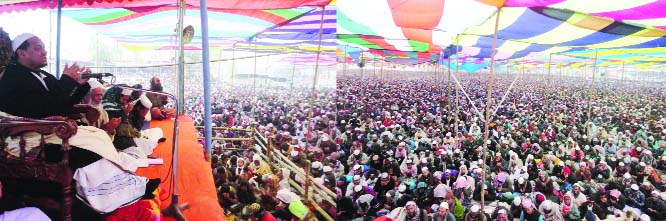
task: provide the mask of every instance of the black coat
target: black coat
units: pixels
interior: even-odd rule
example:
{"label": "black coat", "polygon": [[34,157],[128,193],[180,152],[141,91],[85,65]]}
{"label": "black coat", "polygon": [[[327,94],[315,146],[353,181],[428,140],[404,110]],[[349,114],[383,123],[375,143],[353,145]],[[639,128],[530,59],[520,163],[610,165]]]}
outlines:
{"label": "black coat", "polygon": [[49,90],[46,90],[40,81],[32,74],[32,70],[20,64],[11,64],[6,67],[5,72],[0,80],[0,110],[15,116],[35,118],[42,118],[50,116],[66,116],[70,114],[73,105],[78,104],[90,89],[89,84],[80,84],[70,77],[64,74],[59,81],[47,72],[40,70],[38,71],[46,76],[44,80]]}

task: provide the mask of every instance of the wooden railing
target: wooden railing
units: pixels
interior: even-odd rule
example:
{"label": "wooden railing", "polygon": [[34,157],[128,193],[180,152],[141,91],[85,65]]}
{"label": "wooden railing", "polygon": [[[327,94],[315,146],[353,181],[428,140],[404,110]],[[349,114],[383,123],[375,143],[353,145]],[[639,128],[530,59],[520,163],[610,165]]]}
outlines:
{"label": "wooden railing", "polygon": [[285,168],[297,176],[304,177],[304,183],[299,183],[289,178],[289,182],[294,189],[302,196],[306,204],[310,205],[328,221],[333,221],[334,219],[324,210],[317,204],[312,195],[315,194],[324,201],[334,207],[338,207],[335,202],[336,194],[321,184],[313,182],[312,178],[309,173],[310,169],[310,161],[307,161],[306,167],[302,169],[295,164],[288,158],[279,151],[276,151],[273,147],[272,143],[259,133],[255,132],[255,137],[256,143],[254,144],[262,150],[257,152],[257,153],[273,167],[278,167],[277,163],[280,168]]}
{"label": "wooden railing", "polygon": [[[265,137],[258,131],[255,123],[250,129],[233,128],[223,127],[213,127],[212,130],[230,130],[235,131],[250,132],[251,137],[245,138],[213,138],[213,140],[230,141],[253,141],[252,147],[259,148],[257,154],[274,169],[277,168],[285,168],[297,176],[303,177],[304,183],[299,183],[289,177],[290,184],[304,200],[304,204],[312,206],[325,220],[330,221],[334,220],[328,213],[317,204],[313,195],[317,195],[316,196],[332,206],[337,207],[335,202],[336,194],[321,184],[313,182],[310,172],[310,161],[307,161],[305,171],[295,164],[280,152],[275,150],[271,140]],[[246,150],[242,148],[221,148],[224,150]],[[203,129],[203,126],[194,126],[198,129]],[[197,139],[204,139],[202,136]]]}
{"label": "wooden railing", "polygon": [[[254,142],[255,124],[253,124],[251,128],[252,129],[233,128],[227,127],[212,127],[212,130],[218,130],[223,131],[221,130],[235,131],[248,132],[250,133],[250,137],[238,137],[230,138],[218,137],[214,137],[210,138],[213,140],[224,141],[253,141],[253,143],[249,146],[253,146]],[[239,148],[221,148],[224,150],[243,150],[245,149]],[[204,129],[204,126],[195,126],[196,129]],[[200,140],[206,139],[203,137],[198,137],[199,141]]]}

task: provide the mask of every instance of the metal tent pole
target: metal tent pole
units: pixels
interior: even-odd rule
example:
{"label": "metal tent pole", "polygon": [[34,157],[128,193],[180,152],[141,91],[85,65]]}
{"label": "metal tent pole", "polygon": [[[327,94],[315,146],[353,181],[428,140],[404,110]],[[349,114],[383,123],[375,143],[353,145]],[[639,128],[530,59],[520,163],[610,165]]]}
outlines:
{"label": "metal tent pole", "polygon": [[491,115],[490,107],[492,103],[493,76],[494,72],[495,56],[497,53],[497,34],[499,23],[500,13],[502,8],[498,8],[496,15],[495,27],[494,32],[492,44],[491,55],[491,59],[490,70],[488,78],[488,85],[486,101],[485,127],[484,133],[483,156],[481,187],[481,211],[484,211],[485,198],[484,190],[485,192],[486,165],[488,144],[489,140],[489,135],[490,113]]}
{"label": "metal tent pole", "polygon": [[60,79],[60,78],[61,73],[60,72],[60,62],[61,58],[60,55],[61,49],[60,51],[61,41],[61,27],[62,7],[62,0],[58,0],[57,13],[57,25],[56,30],[57,28],[56,35],[56,68],[55,66],[56,74],[55,78]]}
{"label": "metal tent pole", "polygon": [[184,72],[184,44],[182,35],[183,27],[183,22],[186,4],[185,0],[180,0],[178,5],[179,9],[178,17],[178,21],[176,34],[179,46],[178,49],[178,74],[177,78],[178,80],[178,99],[180,111],[182,113],[184,113]]}

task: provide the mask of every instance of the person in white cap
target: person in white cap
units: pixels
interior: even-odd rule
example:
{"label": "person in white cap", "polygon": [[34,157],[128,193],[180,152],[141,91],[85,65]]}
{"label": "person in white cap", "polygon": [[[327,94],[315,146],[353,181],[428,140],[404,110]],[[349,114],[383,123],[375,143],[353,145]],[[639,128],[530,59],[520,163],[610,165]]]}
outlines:
{"label": "person in white cap", "polygon": [[69,116],[72,111],[72,106],[81,102],[90,89],[87,79],[80,79],[80,72],[91,72],[86,68],[80,67],[76,64],[66,65],[60,80],[40,69],[48,65],[45,48],[40,38],[32,34],[25,33],[17,36],[12,40],[13,61],[5,67],[3,76],[0,80],[0,111],[16,116],[35,118],[42,118],[52,116]]}
{"label": "person in white cap", "polygon": [[[104,108],[102,104],[104,93],[105,95],[105,90],[102,84],[95,79],[90,79],[89,84],[91,85],[91,89],[89,92],[89,99],[88,104],[92,106],[97,109],[100,115],[96,122],[87,122],[88,120],[82,112],[82,121],[90,126],[94,126],[103,129],[108,132],[115,129],[120,123],[120,118],[114,118],[111,121],[107,112]],[[107,126],[106,124],[110,122]]]}
{"label": "person in white cap", "polygon": [[540,204],[538,210],[543,216],[544,220],[551,221],[563,221],[564,219],[562,214],[561,211],[560,205],[550,200],[546,200]]}
{"label": "person in white cap", "polygon": [[258,154],[254,154],[252,158],[252,162],[250,165],[251,170],[252,168],[253,173],[258,175],[262,176],[266,174],[270,174],[271,173],[270,166],[269,166],[264,162],[263,162],[261,158]]}
{"label": "person in white cap", "polygon": [[573,203],[576,207],[580,207],[582,205],[587,201],[587,196],[581,192],[581,190],[582,186],[578,183],[574,183],[572,189],[572,191],[566,193],[566,195],[570,196],[573,202]]}
{"label": "person in white cap", "polygon": [[503,207],[497,207],[497,208],[494,218],[493,216],[493,220],[498,221],[512,221],[511,214],[507,212],[509,210]]}
{"label": "person in white cap", "polygon": [[416,203],[413,201],[409,201],[405,204],[406,214],[405,220],[416,221],[426,221],[428,220],[427,215],[428,215],[426,211],[418,207]]}
{"label": "person in white cap", "polygon": [[456,220],[453,214],[448,211],[450,211],[449,206],[447,202],[442,202],[439,206],[436,212],[437,213],[433,215],[433,221],[454,221]]}
{"label": "person in white cap", "polygon": [[641,208],[644,206],[645,200],[645,195],[639,190],[639,186],[636,184],[631,184],[630,188],[625,190],[624,193],[625,199],[626,197],[626,202],[627,206],[633,207],[636,208]]}
{"label": "person in white cap", "polygon": [[475,204],[471,206],[469,211],[466,215],[464,220],[467,221],[483,221],[487,220],[487,218],[484,212],[480,211],[480,206],[476,204]]}
{"label": "person in white cap", "polygon": [[664,202],[661,198],[661,193],[657,190],[653,190],[650,197],[645,200],[645,204],[644,207],[643,212],[651,217],[656,218],[653,220],[665,220],[666,218],[666,202]]}

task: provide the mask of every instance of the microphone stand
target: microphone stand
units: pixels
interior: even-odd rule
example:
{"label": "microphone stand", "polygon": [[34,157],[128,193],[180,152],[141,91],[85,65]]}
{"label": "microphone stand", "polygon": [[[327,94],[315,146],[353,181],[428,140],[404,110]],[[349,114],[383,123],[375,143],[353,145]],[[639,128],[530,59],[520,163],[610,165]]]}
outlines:
{"label": "microphone stand", "polygon": [[178,140],[179,122],[178,118],[180,114],[179,109],[178,98],[174,95],[165,92],[161,92],[143,89],[138,89],[131,87],[127,86],[115,85],[112,84],[112,86],[121,88],[125,89],[129,89],[142,92],[167,96],[175,100],[176,110],[176,116],[174,120],[172,151],[173,156],[172,159],[172,183],[173,187],[171,204],[165,209],[161,212],[165,215],[163,216],[172,217],[179,221],[183,221],[187,220],[183,215],[181,210],[187,209],[189,207],[188,203],[183,203],[183,205],[178,204],[179,199],[177,183],[178,145]]}

